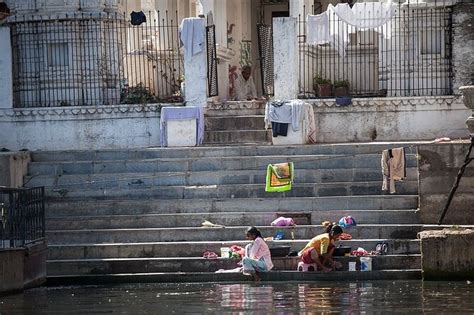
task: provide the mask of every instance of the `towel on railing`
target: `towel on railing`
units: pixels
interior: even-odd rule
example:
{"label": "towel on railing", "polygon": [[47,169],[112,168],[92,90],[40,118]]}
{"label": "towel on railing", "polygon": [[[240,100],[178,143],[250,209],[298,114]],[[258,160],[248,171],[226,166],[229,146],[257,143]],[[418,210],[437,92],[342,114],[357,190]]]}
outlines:
{"label": "towel on railing", "polygon": [[293,162],[286,162],[288,163],[270,164],[267,166],[266,185],[265,191],[269,192],[281,192],[291,190],[293,179],[294,173],[294,169]]}

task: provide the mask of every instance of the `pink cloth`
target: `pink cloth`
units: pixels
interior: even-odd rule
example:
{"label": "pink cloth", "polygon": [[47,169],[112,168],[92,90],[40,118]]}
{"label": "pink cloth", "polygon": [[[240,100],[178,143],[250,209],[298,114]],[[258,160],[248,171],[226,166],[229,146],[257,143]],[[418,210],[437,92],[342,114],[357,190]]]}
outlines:
{"label": "pink cloth", "polygon": [[258,260],[262,258],[263,258],[267,267],[267,270],[271,270],[273,268],[273,264],[271,258],[271,254],[268,246],[265,242],[261,237],[257,237],[253,242],[253,243],[250,249],[249,256],[252,259]]}
{"label": "pink cloth", "polygon": [[278,218],[271,222],[271,226],[294,226],[295,224],[293,219],[291,218],[282,217],[278,217]]}

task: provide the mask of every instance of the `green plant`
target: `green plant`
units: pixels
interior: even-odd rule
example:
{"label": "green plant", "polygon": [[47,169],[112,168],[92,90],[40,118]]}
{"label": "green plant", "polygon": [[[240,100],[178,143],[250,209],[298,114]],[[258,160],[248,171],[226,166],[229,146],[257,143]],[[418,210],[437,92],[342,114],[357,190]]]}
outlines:
{"label": "green plant", "polygon": [[130,87],[123,91],[121,97],[121,103],[130,104],[140,104],[153,103],[157,101],[155,97],[150,90],[141,83],[140,83],[133,87]]}
{"label": "green plant", "polygon": [[318,74],[313,78],[313,82],[317,84],[331,84],[331,81],[328,79],[323,78],[320,74]]}
{"label": "green plant", "polygon": [[347,80],[335,80],[333,86],[334,84],[334,88],[339,88],[343,87],[348,88],[349,86],[349,81]]}

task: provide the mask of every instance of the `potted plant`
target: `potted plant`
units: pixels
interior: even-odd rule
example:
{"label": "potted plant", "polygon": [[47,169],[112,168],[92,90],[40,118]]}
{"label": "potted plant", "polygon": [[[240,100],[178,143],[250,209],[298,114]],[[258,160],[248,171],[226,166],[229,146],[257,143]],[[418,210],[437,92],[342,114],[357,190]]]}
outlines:
{"label": "potted plant", "polygon": [[323,78],[322,76],[318,74],[313,79],[313,87],[316,93],[319,97],[330,97],[332,94],[332,85],[330,80],[328,79]]}
{"label": "potted plant", "polygon": [[334,94],[336,97],[345,96],[349,96],[349,84],[348,80],[338,80],[334,81]]}

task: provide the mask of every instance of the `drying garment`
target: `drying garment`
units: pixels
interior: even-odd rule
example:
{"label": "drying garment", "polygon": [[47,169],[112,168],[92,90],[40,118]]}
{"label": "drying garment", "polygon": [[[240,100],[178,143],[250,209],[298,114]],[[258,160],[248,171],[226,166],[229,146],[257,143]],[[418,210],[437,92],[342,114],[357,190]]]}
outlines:
{"label": "drying garment", "polygon": [[383,150],[382,155],[381,162],[383,178],[382,190],[385,191],[389,190],[391,194],[396,193],[395,185],[395,181],[405,180],[406,176],[406,162],[405,151],[403,147],[393,149]]}
{"label": "drying garment", "polygon": [[267,166],[266,185],[265,192],[281,192],[291,190],[294,176],[294,167],[293,162],[289,162],[285,163],[275,164],[270,164]]}
{"label": "drying garment", "polygon": [[282,136],[287,136],[288,128],[289,123],[285,123],[271,122],[272,128],[272,135],[273,137]]}
{"label": "drying garment", "polygon": [[130,22],[132,25],[136,26],[141,25],[141,24],[146,22],[146,16],[142,11],[138,12],[132,11],[130,14],[131,21]]}
{"label": "drying garment", "polygon": [[292,100],[290,101],[286,101],[282,103],[281,101],[271,101],[266,103],[265,112],[265,119],[264,117],[266,127],[268,127],[271,122],[286,123],[291,123],[293,131],[298,131],[300,127],[300,121],[302,120],[304,113],[304,107],[305,103],[300,100]]}
{"label": "drying garment", "polygon": [[205,35],[205,28],[204,19],[200,18],[186,18],[182,20],[180,27],[180,39],[184,46],[185,52],[185,59],[190,61],[191,57],[204,51]]}
{"label": "drying garment", "polygon": [[307,43],[316,45],[317,44],[331,43],[331,44],[341,57],[345,56],[347,46],[349,42],[349,35],[358,31],[373,30],[382,34],[385,39],[390,39],[392,34],[391,25],[391,21],[396,13],[396,5],[393,5],[391,0],[386,3],[378,2],[371,2],[355,3],[352,8],[347,4],[338,4],[335,6],[329,4],[327,10],[321,14],[307,16]]}
{"label": "drying garment", "polygon": [[197,132],[196,137],[197,141],[196,145],[202,144],[204,137],[204,119],[203,108],[199,107],[180,107],[166,106],[161,108],[160,125],[160,142],[161,146],[167,146],[167,120],[178,120],[193,119],[193,118],[197,120]]}

